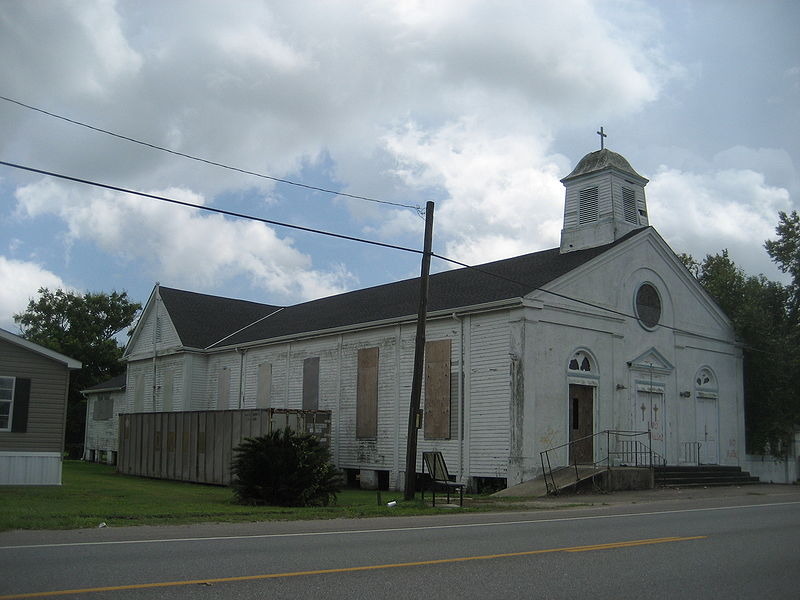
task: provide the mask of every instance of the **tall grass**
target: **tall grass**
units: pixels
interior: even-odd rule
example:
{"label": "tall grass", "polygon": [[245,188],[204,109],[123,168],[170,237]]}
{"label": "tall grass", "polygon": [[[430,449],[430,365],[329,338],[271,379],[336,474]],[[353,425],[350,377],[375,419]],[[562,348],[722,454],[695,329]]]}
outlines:
{"label": "tall grass", "polygon": [[[339,493],[334,506],[297,508],[245,506],[234,504],[232,489],[225,487],[149,479],[118,474],[111,466],[67,460],[63,464],[63,485],[44,487],[18,486],[0,487],[0,532],[15,529],[71,529],[97,527],[102,523],[113,526],[183,524],[187,523],[317,519],[397,515],[430,514],[440,511],[424,506],[421,501],[402,502],[402,493],[381,492],[379,505],[376,491],[346,489]],[[390,508],[385,505],[389,500],[398,500],[398,506]]]}

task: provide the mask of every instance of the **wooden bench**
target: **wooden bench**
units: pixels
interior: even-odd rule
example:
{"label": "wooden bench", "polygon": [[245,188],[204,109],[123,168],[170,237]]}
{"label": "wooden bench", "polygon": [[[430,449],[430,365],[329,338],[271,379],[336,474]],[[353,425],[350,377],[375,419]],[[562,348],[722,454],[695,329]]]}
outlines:
{"label": "wooden bench", "polygon": [[447,496],[447,502],[450,503],[450,492],[458,489],[459,495],[459,505],[463,508],[463,492],[464,484],[452,481],[448,472],[447,467],[441,452],[423,452],[423,477],[427,470],[428,478],[422,489],[422,496],[423,502],[425,495],[425,486],[432,492],[432,506],[436,506],[436,493],[437,489],[445,491]]}

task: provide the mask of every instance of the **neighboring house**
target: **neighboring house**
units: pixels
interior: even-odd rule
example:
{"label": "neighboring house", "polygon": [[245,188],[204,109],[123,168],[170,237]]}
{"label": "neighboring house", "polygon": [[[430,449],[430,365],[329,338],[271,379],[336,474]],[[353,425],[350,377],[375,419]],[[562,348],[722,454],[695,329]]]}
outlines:
{"label": "neighboring house", "polygon": [[92,462],[103,462],[116,465],[119,437],[119,412],[126,412],[127,407],[125,394],[126,374],[123,374],[81,391],[87,400],[86,413],[86,427],[83,459]]}
{"label": "neighboring house", "polygon": [[[745,443],[741,352],[730,321],[649,223],[644,189],[646,182],[621,155],[605,150],[589,153],[563,181],[567,189],[561,247],[490,263],[433,274],[430,279],[422,427],[417,451],[440,450],[458,480],[475,486],[487,479],[512,485],[542,473],[541,451],[608,429],[650,432],[653,450],[670,464],[741,464]],[[260,407],[323,409],[332,411],[332,454],[335,464],[365,483],[403,487],[419,279],[411,279],[285,307],[241,301],[155,286],[127,348],[127,412],[229,409]],[[604,438],[599,436],[554,456],[557,462],[601,460],[605,454]],[[530,214],[519,216],[536,224],[533,206]]]}
{"label": "neighboring house", "polygon": [[81,368],[80,362],[0,329],[0,485],[61,485],[61,477],[70,371]]}

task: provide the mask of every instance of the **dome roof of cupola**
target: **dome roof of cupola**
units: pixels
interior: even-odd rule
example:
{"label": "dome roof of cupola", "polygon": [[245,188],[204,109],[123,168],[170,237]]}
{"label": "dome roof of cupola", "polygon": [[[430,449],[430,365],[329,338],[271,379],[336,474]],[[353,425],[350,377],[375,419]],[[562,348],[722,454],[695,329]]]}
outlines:
{"label": "dome roof of cupola", "polygon": [[560,181],[565,182],[580,176],[601,171],[610,168],[629,174],[645,182],[649,181],[637,173],[626,159],[621,155],[606,149],[601,150],[589,153],[582,158],[572,172]]}

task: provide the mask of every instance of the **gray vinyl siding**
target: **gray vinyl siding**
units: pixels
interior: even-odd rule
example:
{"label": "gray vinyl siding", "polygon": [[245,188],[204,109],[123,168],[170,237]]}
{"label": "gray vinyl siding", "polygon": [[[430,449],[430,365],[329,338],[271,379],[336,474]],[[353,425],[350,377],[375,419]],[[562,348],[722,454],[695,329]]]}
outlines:
{"label": "gray vinyl siding", "polygon": [[0,340],[0,376],[31,379],[31,386],[27,425],[27,431],[23,433],[9,432],[0,432],[0,451],[62,452],[63,447],[66,407],[69,379],[69,370],[64,365],[4,340]]}
{"label": "gray vinyl siding", "polygon": [[505,477],[507,473],[510,438],[510,329],[507,311],[472,317],[470,323],[470,382],[469,447],[470,474],[474,476]]}

